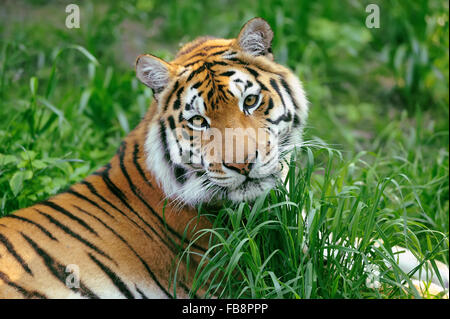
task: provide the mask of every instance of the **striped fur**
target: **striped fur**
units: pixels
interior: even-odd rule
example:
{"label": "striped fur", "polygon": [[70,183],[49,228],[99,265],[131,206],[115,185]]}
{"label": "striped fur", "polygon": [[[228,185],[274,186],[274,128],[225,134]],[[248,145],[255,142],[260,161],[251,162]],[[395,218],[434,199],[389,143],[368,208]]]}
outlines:
{"label": "striped fur", "polygon": [[[0,219],[0,298],[172,298],[173,292],[170,287],[169,271],[173,268],[173,261],[183,245],[183,233],[188,222],[197,216],[195,209],[185,207],[181,212],[167,206],[163,215],[164,195],[152,175],[145,167],[145,155],[142,148],[148,116],[142,123],[126,138],[111,162],[67,191],[48,200]],[[66,284],[70,274],[67,270],[67,265],[78,265],[80,272],[80,288],[69,289]],[[187,297],[189,281],[180,277],[177,293],[179,297]],[[198,252],[203,252],[207,244],[203,243],[196,246]],[[204,227],[208,225],[205,220],[199,220],[197,227]],[[181,273],[186,270],[183,264]]]}

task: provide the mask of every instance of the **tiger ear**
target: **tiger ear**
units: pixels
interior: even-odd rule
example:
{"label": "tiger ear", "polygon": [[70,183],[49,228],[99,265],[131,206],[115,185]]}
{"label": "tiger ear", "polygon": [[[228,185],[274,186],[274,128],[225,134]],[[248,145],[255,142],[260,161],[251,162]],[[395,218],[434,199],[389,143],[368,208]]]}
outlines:
{"label": "tiger ear", "polygon": [[271,45],[273,37],[273,32],[270,26],[267,21],[261,18],[253,18],[246,23],[242,28],[237,39],[237,43],[242,50],[254,56],[260,56],[260,55],[272,57],[271,50]]}
{"label": "tiger ear", "polygon": [[136,63],[136,74],[140,81],[144,84],[152,89],[155,94],[160,93],[168,84],[171,77],[172,65],[168,63],[161,59],[152,55],[146,54],[138,56]]}

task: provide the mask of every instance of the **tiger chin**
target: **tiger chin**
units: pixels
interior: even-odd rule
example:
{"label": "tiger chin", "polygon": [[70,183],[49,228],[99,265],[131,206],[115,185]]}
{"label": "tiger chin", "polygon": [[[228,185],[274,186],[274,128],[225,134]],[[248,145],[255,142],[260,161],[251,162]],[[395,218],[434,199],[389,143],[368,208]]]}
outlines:
{"label": "tiger chin", "polygon": [[[172,298],[201,297],[201,291],[193,295],[190,289],[199,257],[193,256],[190,267],[181,261],[177,269],[177,283],[173,282],[174,262],[192,237],[195,230],[212,227],[210,221],[198,216],[197,205],[205,203],[252,201],[266,190],[274,187],[284,172],[281,168],[282,156],[291,146],[301,142],[308,106],[301,83],[290,70],[274,62],[271,47],[273,32],[265,20],[256,17],[245,24],[235,39],[200,38],[183,46],[172,61],[168,62],[151,55],[140,55],[136,62],[136,76],[153,91],[153,101],[142,121],[124,140],[110,162],[66,191],[30,207],[22,209],[0,219],[0,298]],[[202,238],[192,245],[191,250],[201,255],[208,249],[208,238]]]}

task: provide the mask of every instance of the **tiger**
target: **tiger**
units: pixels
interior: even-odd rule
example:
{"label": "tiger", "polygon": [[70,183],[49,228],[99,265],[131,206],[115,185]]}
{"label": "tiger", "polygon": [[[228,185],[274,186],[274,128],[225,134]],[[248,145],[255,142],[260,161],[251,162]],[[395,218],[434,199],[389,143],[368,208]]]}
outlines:
{"label": "tiger", "polygon": [[[224,200],[233,203],[252,202],[286,176],[285,156],[292,147],[301,144],[309,106],[301,80],[290,69],[275,62],[271,47],[274,34],[268,22],[261,18],[253,18],[242,27],[236,38],[224,39],[207,36],[199,38],[182,46],[173,60],[169,62],[150,54],[142,54],[135,60],[136,77],[153,92],[153,99],[143,119],[124,139],[110,162],[61,193],[27,208],[21,209],[0,219],[0,298],[176,298],[203,297],[200,290],[192,296],[191,288],[198,259],[192,259],[190,267],[185,260],[179,263],[175,284],[171,270],[180,251],[186,248],[197,230],[213,227],[211,220],[198,214],[198,205],[220,205]],[[208,238],[203,237],[193,243],[190,249],[200,256],[208,250]]]}

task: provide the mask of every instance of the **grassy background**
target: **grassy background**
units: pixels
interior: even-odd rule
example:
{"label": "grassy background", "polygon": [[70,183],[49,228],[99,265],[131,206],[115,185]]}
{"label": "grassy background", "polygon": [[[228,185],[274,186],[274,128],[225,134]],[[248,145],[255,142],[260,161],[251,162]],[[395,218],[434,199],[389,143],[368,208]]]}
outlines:
{"label": "grassy background", "polygon": [[[292,68],[304,83],[311,105],[310,116],[305,138],[313,144],[329,146],[306,148],[298,156],[299,170],[290,174],[291,191],[288,195],[282,187],[262,198],[259,206],[222,209],[214,232],[218,249],[212,249],[208,258],[215,260],[198,277],[198,285],[203,284],[210,271],[225,274],[210,285],[225,297],[346,298],[373,297],[380,298],[417,296],[415,291],[395,287],[409,276],[396,269],[389,269],[380,259],[392,257],[390,247],[396,244],[407,246],[421,259],[448,261],[449,203],[449,106],[449,1],[319,1],[295,0],[185,1],[138,0],[126,1],[77,1],[81,9],[81,29],[66,29],[65,5],[74,1],[1,1],[0,13],[0,216],[53,195],[82,178],[109,160],[125,135],[138,123],[151,101],[151,92],[137,81],[132,66],[139,53],[151,53],[170,60],[181,44],[206,34],[222,37],[235,37],[244,23],[254,16],[265,17],[275,32],[273,52],[277,61]],[[376,290],[366,288],[364,266],[369,262],[381,266],[382,289]],[[367,29],[365,6],[376,2],[380,8],[381,29]],[[366,238],[351,254],[354,261],[351,265],[338,239],[348,237],[352,246],[357,235]],[[369,238],[384,238],[385,245],[375,253],[371,247]],[[325,249],[341,252],[325,261],[321,255]],[[314,253],[299,254],[306,243]],[[303,208],[310,217],[305,221],[298,215]],[[331,238],[318,236],[320,232],[336,234]]]}

